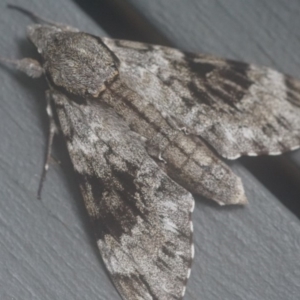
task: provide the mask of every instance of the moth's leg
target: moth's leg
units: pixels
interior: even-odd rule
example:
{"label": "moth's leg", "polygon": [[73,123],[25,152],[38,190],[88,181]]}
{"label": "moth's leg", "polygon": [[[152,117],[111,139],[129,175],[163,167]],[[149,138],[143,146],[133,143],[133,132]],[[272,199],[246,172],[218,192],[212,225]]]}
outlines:
{"label": "moth's leg", "polygon": [[167,164],[167,162],[162,156],[162,151],[160,151],[158,155],[158,159],[164,163],[165,164]]}
{"label": "moth's leg", "polygon": [[41,177],[40,176],[40,181],[37,195],[38,199],[41,199],[41,193],[46,175],[47,172],[49,168],[49,162],[51,158],[51,151],[54,137],[57,132],[58,132],[57,127],[54,120],[51,105],[51,101],[50,90],[46,91],[46,97],[47,105],[46,109],[49,119],[49,125],[48,138],[46,152],[45,156],[44,165]]}
{"label": "moth's leg", "polygon": [[41,77],[43,74],[43,68],[38,61],[30,58],[24,58],[19,60],[4,58],[5,57],[0,57],[0,62],[4,64],[11,65],[13,66],[20,71],[23,72],[30,77],[35,78]]}
{"label": "moth's leg", "polygon": [[158,143],[160,142],[159,138],[155,137],[157,138],[154,140],[147,140],[145,144],[146,149],[149,155],[156,160],[163,163],[163,164],[167,164],[166,160],[164,159],[162,155],[164,150],[162,145],[164,144],[162,143]]}
{"label": "moth's leg", "polygon": [[168,123],[171,126],[176,130],[181,131],[185,134],[187,135],[190,134],[189,129],[178,121],[175,116],[170,116],[169,114],[162,112],[162,115],[164,118]]}

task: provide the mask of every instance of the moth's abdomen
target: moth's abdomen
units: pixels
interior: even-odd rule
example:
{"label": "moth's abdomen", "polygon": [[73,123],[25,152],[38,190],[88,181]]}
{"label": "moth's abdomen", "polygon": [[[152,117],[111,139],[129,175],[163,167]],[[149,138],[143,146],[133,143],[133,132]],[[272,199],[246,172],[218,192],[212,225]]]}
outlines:
{"label": "moth's abdomen", "polygon": [[[119,79],[102,95],[101,100],[113,107],[117,113],[123,117],[132,130],[138,133],[147,139],[147,151],[153,158],[166,162],[159,165],[163,170],[174,180],[192,193],[201,195],[216,201],[221,204],[234,204],[239,203],[244,204],[246,200],[241,180],[208,148],[202,140],[195,136],[184,133],[176,123],[159,111],[159,109],[128,88]],[[214,184],[217,180],[218,185]]]}
{"label": "moth's abdomen", "polygon": [[177,136],[167,145],[161,155],[166,162],[165,169],[169,176],[187,189],[192,193],[204,196],[209,199],[216,201],[220,204],[244,204],[247,202],[241,180],[231,170],[228,166],[221,161],[218,157],[214,155],[204,142],[197,137],[179,132]]}

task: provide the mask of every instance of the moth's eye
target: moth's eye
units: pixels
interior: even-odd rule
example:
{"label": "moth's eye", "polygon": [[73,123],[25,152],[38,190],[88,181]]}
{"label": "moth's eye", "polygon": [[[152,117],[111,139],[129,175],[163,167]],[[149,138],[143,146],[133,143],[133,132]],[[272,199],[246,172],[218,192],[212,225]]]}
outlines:
{"label": "moth's eye", "polygon": [[54,44],[58,44],[59,42],[59,40],[57,36],[54,36],[53,41]]}

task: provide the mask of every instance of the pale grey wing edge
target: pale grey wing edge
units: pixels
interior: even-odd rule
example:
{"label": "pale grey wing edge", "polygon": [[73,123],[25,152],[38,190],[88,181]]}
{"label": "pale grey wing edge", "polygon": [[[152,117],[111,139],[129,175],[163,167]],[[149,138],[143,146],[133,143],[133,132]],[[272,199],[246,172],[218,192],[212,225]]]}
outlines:
{"label": "pale grey wing edge", "polygon": [[[206,55],[185,53],[171,48],[134,42],[113,40],[105,38],[104,42],[111,48],[121,61],[120,72],[126,74],[125,81],[130,87],[145,95],[163,111],[169,112],[170,116],[188,128],[191,132],[200,136],[216,149],[221,156],[230,159],[235,159],[242,155],[258,155],[265,154],[276,155],[291,150],[299,148],[300,144],[300,81],[268,68],[218,58]],[[150,91],[160,89],[160,97]],[[147,82],[147,86],[141,84],[143,82]],[[161,87],[163,82],[163,92]]]}
{"label": "pale grey wing edge", "polygon": [[98,246],[105,264],[121,296],[125,299],[131,300],[144,299],[182,299],[190,272],[191,264],[194,253],[192,239],[192,224],[191,215],[194,205],[194,200],[188,192],[169,178],[148,155],[139,137],[128,128],[124,121],[109,108],[94,101],[87,101],[86,105],[69,101],[67,97],[57,92],[52,92],[52,96],[60,124],[61,129],[66,140],[71,159],[77,176],[85,204],[92,223]]}

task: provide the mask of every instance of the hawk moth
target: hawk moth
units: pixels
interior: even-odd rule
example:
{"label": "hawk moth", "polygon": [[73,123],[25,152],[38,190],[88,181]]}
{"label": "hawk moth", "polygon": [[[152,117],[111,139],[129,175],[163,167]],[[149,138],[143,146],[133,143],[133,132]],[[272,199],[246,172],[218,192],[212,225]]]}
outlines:
{"label": "hawk moth", "polygon": [[193,207],[193,200],[189,192],[205,196],[222,204],[246,203],[241,182],[208,146],[212,146],[222,157],[233,159],[240,155],[263,154],[276,154],[297,147],[299,135],[297,81],[269,69],[256,67],[203,55],[194,55],[163,47],[96,37],[78,31],[70,27],[57,24],[29,26],[29,35],[43,57],[42,66],[35,61],[23,60],[17,63],[17,67],[33,77],[45,74],[50,88],[46,95],[49,115],[56,118],[51,120],[50,138],[58,126],[64,135],[88,212],[91,217],[99,247],[106,265],[121,295],[126,299],[156,299],[180,299],[189,273],[193,251],[191,247],[191,211]]}

